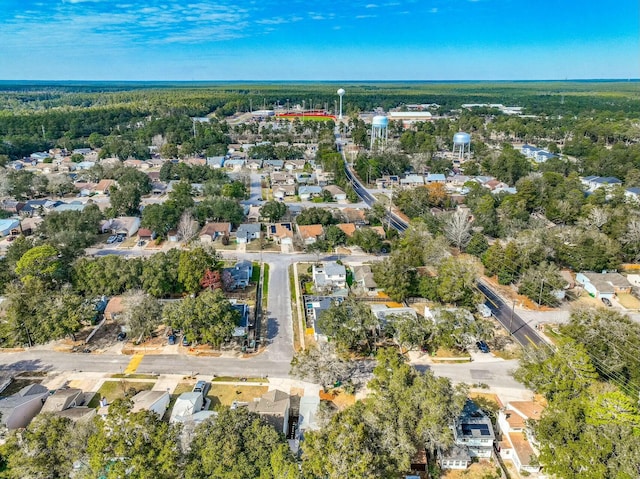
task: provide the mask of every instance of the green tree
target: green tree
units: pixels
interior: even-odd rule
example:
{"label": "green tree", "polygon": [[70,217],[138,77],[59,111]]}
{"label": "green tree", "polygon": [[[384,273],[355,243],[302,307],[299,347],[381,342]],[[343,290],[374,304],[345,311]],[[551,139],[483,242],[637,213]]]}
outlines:
{"label": "green tree", "polygon": [[346,244],[347,240],[346,233],[336,226],[332,225],[325,228],[325,238],[327,242],[332,249],[342,245]]}
{"label": "green tree", "polygon": [[181,252],[178,264],[178,280],[186,292],[195,293],[201,290],[200,282],[207,270],[216,270],[220,268],[220,258],[214,249],[206,249],[202,247],[196,247],[188,251]]}
{"label": "green tree", "polygon": [[478,276],[478,267],[475,261],[470,258],[461,258],[452,256],[442,262],[439,267],[438,272],[438,281],[437,292],[438,296],[442,302],[455,304],[461,306],[472,307],[479,302],[476,284]]}
{"label": "green tree", "polygon": [[3,472],[3,477],[10,479],[35,478],[67,478],[71,476],[74,462],[82,458],[86,447],[87,434],[94,431],[92,425],[85,426],[81,424],[77,425],[67,418],[57,416],[52,414],[42,413],[35,418],[25,430],[12,432],[3,447],[2,454],[6,463],[6,468]]}
{"label": "green tree", "polygon": [[416,269],[411,263],[416,259],[409,256],[405,253],[401,251],[394,251],[390,257],[373,265],[372,269],[376,283],[395,301],[401,301],[415,294],[417,287],[417,274]]}
{"label": "green tree", "polygon": [[162,306],[156,299],[140,290],[135,290],[127,293],[124,298],[124,303],[125,307],[122,319],[129,330],[132,337],[142,339],[151,338],[153,333],[161,323]]}
{"label": "green tree", "polygon": [[311,346],[297,353],[291,361],[291,375],[306,381],[320,384],[325,390],[336,383],[347,381],[352,375],[354,370],[354,366],[353,362],[349,361],[338,355],[334,343],[322,342],[315,346]]}
{"label": "green tree", "polygon": [[181,457],[178,427],[160,420],[155,413],[148,411],[131,412],[131,403],[123,400],[118,400],[110,405],[109,412],[96,433],[89,437],[87,448],[89,466],[93,477],[103,477],[110,479],[129,477],[136,479],[172,479],[176,477]]}
{"label": "green tree", "polygon": [[172,249],[164,253],[160,252],[153,255],[144,261],[142,271],[142,289],[149,294],[157,298],[165,297],[173,294],[177,294],[181,292],[181,285],[178,280],[178,270],[179,260],[181,252],[176,249]]}
{"label": "green tree", "polygon": [[245,408],[231,409],[224,407],[218,409],[216,418],[204,422],[195,429],[184,473],[185,479],[198,479],[202,477],[225,479],[240,479],[252,477],[258,477],[266,479],[293,479],[298,477],[298,468],[283,436],[271,426],[265,423],[255,414],[251,413]]}
{"label": "green tree", "polygon": [[62,264],[58,257],[58,252],[53,246],[45,244],[33,247],[23,254],[21,258],[17,261],[15,270],[22,283],[28,286],[36,282],[44,287],[51,288],[55,286],[56,281],[60,280],[63,273]]}
{"label": "green tree", "polygon": [[517,293],[524,295],[539,304],[549,306],[557,306],[560,302],[558,292],[563,290],[566,284],[566,280],[561,276],[559,270],[555,265],[544,262],[536,266],[532,266],[523,273]]}
{"label": "green tree", "polygon": [[323,311],[318,321],[320,330],[324,332],[336,345],[340,351],[372,352],[379,333],[380,323],[366,303],[359,302],[352,300],[347,300],[339,304],[332,304],[327,310]]}
{"label": "green tree", "polygon": [[481,233],[474,233],[471,238],[465,249],[466,252],[479,258],[486,252],[489,247],[488,241],[485,236]]}
{"label": "green tree", "polygon": [[209,291],[203,292],[196,297],[189,296],[178,302],[167,305],[163,311],[163,319],[174,328],[183,330],[189,342],[199,342],[211,344],[217,347],[226,339],[230,338],[240,318],[238,313],[224,296],[221,290]]}
{"label": "green tree", "polygon": [[358,228],[348,240],[348,243],[354,245],[359,246],[364,251],[368,253],[376,253],[380,252],[383,246],[382,240],[377,232],[370,228],[365,227],[361,228]]}
{"label": "green tree", "polygon": [[284,203],[274,200],[270,200],[265,203],[260,209],[260,216],[267,218],[271,222],[277,222],[285,215],[287,211],[287,207]]}

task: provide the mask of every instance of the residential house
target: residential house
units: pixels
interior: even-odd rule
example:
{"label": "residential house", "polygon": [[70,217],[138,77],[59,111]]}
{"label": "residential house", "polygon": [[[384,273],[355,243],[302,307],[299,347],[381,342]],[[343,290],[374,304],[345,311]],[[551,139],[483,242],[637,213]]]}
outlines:
{"label": "residential house", "polygon": [[105,195],[109,194],[110,188],[116,184],[115,180],[109,179],[102,179],[95,187],[93,190],[94,193]]}
{"label": "residential house", "polygon": [[259,159],[248,159],[246,162],[246,167],[247,167],[252,170],[257,170],[262,169],[263,165],[263,160]]}
{"label": "residential house", "polygon": [[436,183],[445,184],[447,180],[445,175],[440,173],[430,173],[424,178],[425,184],[429,184]]}
{"label": "residential house", "polygon": [[152,230],[147,228],[140,228],[137,233],[139,242],[140,241],[148,241],[152,240],[153,234]]}
{"label": "residential house", "polygon": [[246,215],[246,219],[248,223],[257,223],[259,222],[261,217],[260,212],[260,207],[258,206],[250,206],[248,211]]}
{"label": "residential house", "polygon": [[277,223],[268,226],[267,231],[269,236],[275,240],[277,244],[286,245],[293,245],[293,227],[291,223]]}
{"label": "residential house", "polygon": [[216,240],[217,238],[230,235],[232,226],[231,227],[231,223],[225,222],[219,223],[208,223],[204,225],[199,234],[199,238],[201,242],[206,243],[210,243]]}
{"label": "residential house", "polygon": [[411,187],[422,186],[425,184],[425,180],[424,176],[412,174],[413,175],[408,175],[400,180],[400,185],[404,187]]}
{"label": "residential house", "polygon": [[357,229],[355,224],[351,223],[341,223],[336,225],[336,227],[343,231],[347,237],[352,237],[356,230]]}
{"label": "residential house", "polygon": [[316,179],[318,186],[324,187],[325,186],[332,184],[335,180],[335,176],[333,172],[327,172],[320,170],[316,170]]}
{"label": "residential house", "polygon": [[84,203],[80,201],[73,201],[69,203],[61,203],[54,207],[52,211],[58,212],[71,211],[75,211],[82,212],[90,203]]}
{"label": "residential house", "polygon": [[389,317],[396,316],[400,316],[409,315],[413,317],[413,318],[417,318],[417,313],[414,308],[406,307],[390,307],[386,304],[382,303],[375,303],[370,305],[372,313],[383,325],[387,323]]}
{"label": "residential house", "polygon": [[538,473],[541,467],[538,461],[538,445],[532,430],[529,426],[529,421],[538,421],[546,406],[543,402],[535,401],[519,401],[509,402],[506,407],[500,410],[498,414],[498,426],[503,438],[499,443],[499,450],[501,458],[512,460],[518,470],[527,473]]}
{"label": "residential house", "polygon": [[296,185],[296,179],[294,175],[284,172],[272,172],[270,175],[270,180],[272,188],[276,186],[289,185]]}
{"label": "residential house", "polygon": [[260,399],[248,404],[249,411],[259,414],[261,416],[278,431],[286,435],[288,434],[289,424],[290,396],[285,392],[278,390],[272,390],[263,395]]}
{"label": "residential house", "polygon": [[370,265],[363,264],[365,265],[352,266],[354,282],[353,286],[358,287],[366,292],[377,292],[378,288],[377,283],[375,282],[373,273]]}
{"label": "residential house", "polygon": [[313,197],[317,197],[322,193],[322,189],[320,186],[308,185],[300,186],[298,190],[298,195],[301,201],[308,201]]}
{"label": "residential house", "polygon": [[102,225],[101,230],[104,233],[109,232],[113,234],[123,234],[129,237],[131,237],[136,234],[140,226],[140,217],[120,217],[108,220]]}
{"label": "residential house", "polygon": [[320,429],[320,425],[317,418],[320,401],[319,395],[309,396],[306,395],[300,398],[297,432],[299,439],[303,439],[306,431],[316,431]]}
{"label": "residential house", "polygon": [[306,160],[287,160],[284,165],[284,169],[288,171],[302,170],[306,164]]}
{"label": "residential house", "polygon": [[281,171],[284,167],[284,160],[272,159],[268,159],[263,162],[263,166],[271,168],[274,171]]}
{"label": "residential house", "polygon": [[333,199],[336,201],[340,202],[344,202],[347,200],[347,196],[344,190],[335,185],[328,185],[323,188],[323,189],[331,194]]}
{"label": "residential house", "polygon": [[75,164],[75,169],[78,170],[86,170],[90,169],[95,166],[96,163],[92,161],[83,161]]}
{"label": "residential house", "polygon": [[132,397],[133,406],[131,410],[132,413],[143,411],[149,411],[155,413],[160,420],[164,415],[170,403],[171,398],[169,392],[165,391],[159,391],[148,390],[144,391],[141,391]]}
{"label": "residential house", "polygon": [[224,269],[229,272],[231,277],[233,281],[231,287],[234,289],[242,288],[243,289],[249,286],[253,272],[253,265],[251,261],[244,260],[238,262],[231,268]]}
{"label": "residential house", "polygon": [[177,399],[171,412],[170,419],[169,418],[170,423],[180,422],[188,420],[192,416],[202,410],[204,405],[204,400],[203,395],[199,392],[187,392],[181,394]]}
{"label": "residential house", "polygon": [[581,183],[586,186],[588,190],[592,192],[599,188],[603,187],[608,188],[616,186],[622,185],[622,181],[617,178],[613,177],[604,177],[592,176],[588,176],[581,179]]}
{"label": "residential house", "polygon": [[84,395],[82,389],[72,388],[65,388],[57,390],[52,394],[47,397],[44,405],[41,410],[42,413],[49,412],[58,412],[84,404]]}
{"label": "residential house", "polygon": [[206,158],[206,162],[208,166],[214,169],[219,169],[223,167],[224,167],[226,158],[225,156],[215,156],[213,157],[208,157]]}
{"label": "residential house", "polygon": [[640,201],[640,187],[631,187],[625,189],[625,197],[629,200]]}
{"label": "residential house", "polygon": [[452,427],[454,438],[454,446],[448,450],[438,450],[438,459],[442,469],[465,469],[472,462],[473,458],[491,458],[494,448],[494,442],[496,438],[490,418],[472,401],[467,399],[462,412]]}
{"label": "residential house", "polygon": [[255,239],[260,239],[261,235],[261,225],[258,223],[246,223],[239,226],[236,232],[236,242],[240,244],[245,244],[250,242]]}
{"label": "residential house", "polygon": [[340,288],[342,289],[346,288],[346,270],[345,266],[333,261],[329,261],[322,264],[314,264],[312,268],[312,273],[313,281],[317,290],[320,290],[326,288]]}
{"label": "residential house", "polygon": [[0,399],[0,423],[11,430],[27,427],[31,421],[41,410],[49,394],[49,390],[45,387],[39,384],[32,384],[26,386],[16,393],[8,397]]}
{"label": "residential house", "polygon": [[20,220],[16,219],[0,219],[0,237],[9,236],[15,234],[20,234],[20,224],[21,226]]}
{"label": "residential house", "polygon": [[576,282],[582,286],[588,294],[598,299],[604,298],[611,300],[618,293],[630,293],[632,286],[626,278],[620,274],[616,272],[595,273],[591,272],[581,272],[576,274]]}
{"label": "residential house", "polygon": [[0,203],[0,209],[9,213],[14,214],[18,214],[26,204],[23,202],[12,200],[5,200]]}
{"label": "residential house", "polygon": [[295,180],[297,184],[312,185],[316,183],[316,179],[315,174],[304,172],[300,172],[295,174]]}
{"label": "residential house", "polygon": [[279,186],[274,186],[272,190],[274,198],[281,200],[288,196],[296,196],[296,185],[277,185]]}
{"label": "residential house", "polygon": [[309,245],[314,243],[318,240],[321,239],[324,234],[324,230],[323,226],[318,224],[319,225],[297,225],[298,233],[304,245]]}
{"label": "residential house", "polygon": [[167,192],[168,186],[162,182],[156,181],[151,184],[151,191],[152,195],[157,196],[163,195]]}
{"label": "residential house", "polygon": [[233,157],[225,161],[224,166],[225,168],[238,169],[244,167],[246,160],[241,158],[235,158]]}
{"label": "residential house", "polygon": [[369,228],[378,234],[379,237],[384,240],[386,237],[386,233],[383,226],[370,226]]}

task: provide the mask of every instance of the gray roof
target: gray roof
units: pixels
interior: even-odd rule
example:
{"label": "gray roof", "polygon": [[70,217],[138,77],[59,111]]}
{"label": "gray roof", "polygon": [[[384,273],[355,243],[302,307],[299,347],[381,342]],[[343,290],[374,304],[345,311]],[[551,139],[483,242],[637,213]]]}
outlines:
{"label": "gray roof", "polygon": [[339,264],[336,262],[331,261],[324,263],[324,271],[327,276],[331,276],[346,275],[346,269],[344,265]]}
{"label": "gray roof", "polygon": [[245,235],[249,234],[254,234],[260,232],[262,226],[258,223],[246,223],[240,225],[237,230],[235,234],[239,237],[247,236]]}
{"label": "gray roof", "polygon": [[62,411],[69,408],[82,394],[82,390],[74,388],[70,388],[66,389],[59,389],[52,395],[48,397],[42,409],[42,412],[47,412]]}

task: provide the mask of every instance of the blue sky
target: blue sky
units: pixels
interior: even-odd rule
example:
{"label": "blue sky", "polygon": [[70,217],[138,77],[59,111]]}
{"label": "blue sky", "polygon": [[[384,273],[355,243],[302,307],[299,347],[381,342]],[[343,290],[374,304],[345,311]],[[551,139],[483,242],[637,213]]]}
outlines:
{"label": "blue sky", "polygon": [[639,0],[618,0],[607,4],[600,0],[356,0],[347,2],[251,0],[185,0],[0,0],[0,79],[107,80],[485,80],[593,78],[640,78]]}

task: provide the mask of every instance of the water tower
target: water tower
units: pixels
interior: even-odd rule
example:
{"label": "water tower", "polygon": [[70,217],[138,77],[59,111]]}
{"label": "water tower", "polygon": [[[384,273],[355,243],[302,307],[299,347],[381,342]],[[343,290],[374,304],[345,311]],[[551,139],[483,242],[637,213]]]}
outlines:
{"label": "water tower", "polygon": [[340,101],[339,106],[340,104],[338,120],[342,120],[343,119],[342,110],[342,100],[345,93],[345,90],[341,88],[337,90],[337,94],[339,95]]}
{"label": "water tower", "polygon": [[464,132],[456,132],[453,137],[453,150],[454,160],[457,152],[457,160],[461,162],[465,161],[465,153],[466,155],[466,159],[470,159],[470,150],[471,134]]}
{"label": "water tower", "polygon": [[377,148],[378,146],[383,150],[387,142],[388,132],[388,117],[381,115],[374,116],[372,121],[371,140],[371,149]]}

